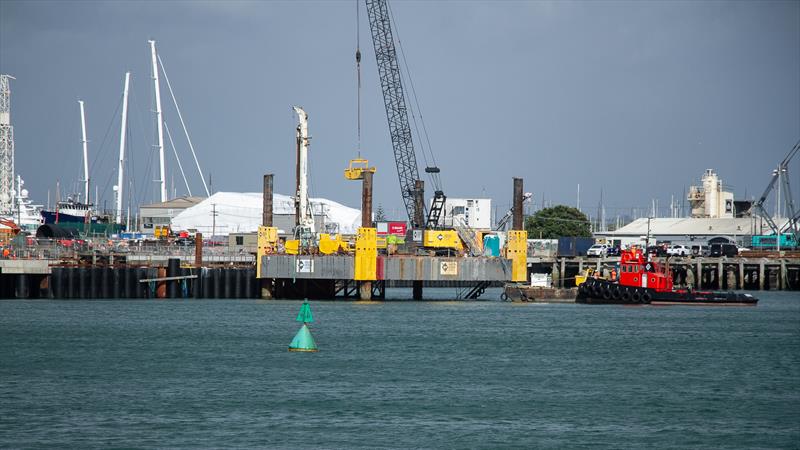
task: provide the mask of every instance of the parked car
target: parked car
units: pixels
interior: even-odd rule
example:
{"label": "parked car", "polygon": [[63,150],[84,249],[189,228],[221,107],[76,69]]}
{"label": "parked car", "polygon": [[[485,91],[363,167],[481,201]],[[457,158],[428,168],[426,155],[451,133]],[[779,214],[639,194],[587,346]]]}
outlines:
{"label": "parked car", "polygon": [[708,256],[709,254],[709,250],[707,245],[703,244],[696,244],[691,246],[692,254],[692,256]]}
{"label": "parked car", "polygon": [[607,244],[593,244],[587,251],[587,256],[603,257],[607,255],[608,248],[611,247]]}
{"label": "parked car", "polygon": [[666,251],[668,255],[673,256],[688,256],[692,254],[692,250],[685,245],[675,244],[670,247]]}
{"label": "parked car", "polygon": [[618,246],[610,246],[607,250],[606,255],[609,256],[620,256],[621,254],[621,248]]}
{"label": "parked car", "polygon": [[714,257],[722,257],[720,256],[731,257],[738,256],[738,248],[735,244],[727,243],[717,243],[709,245],[709,256]]}
{"label": "parked car", "polygon": [[666,245],[656,245],[652,246],[647,247],[647,253],[653,255],[657,257],[660,257],[667,256],[667,249]]}

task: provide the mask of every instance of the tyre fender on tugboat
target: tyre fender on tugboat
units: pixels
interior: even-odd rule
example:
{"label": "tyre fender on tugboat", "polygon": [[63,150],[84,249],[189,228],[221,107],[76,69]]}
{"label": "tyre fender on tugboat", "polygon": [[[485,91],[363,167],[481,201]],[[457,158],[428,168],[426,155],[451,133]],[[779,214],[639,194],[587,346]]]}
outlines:
{"label": "tyre fender on tugboat", "polygon": [[651,296],[650,292],[645,292],[642,296],[642,302],[645,303],[650,303],[651,299],[652,301],[652,294]]}
{"label": "tyre fender on tugboat", "polygon": [[632,295],[632,299],[633,301],[638,303],[640,300],[641,299],[641,295],[639,291],[637,290],[633,290]]}
{"label": "tyre fender on tugboat", "polygon": [[622,289],[621,296],[622,300],[627,301],[629,301],[631,297],[631,295],[630,291],[627,287]]}
{"label": "tyre fender on tugboat", "polygon": [[621,294],[619,286],[612,287],[611,294],[613,298],[613,299],[618,300],[621,298]]}

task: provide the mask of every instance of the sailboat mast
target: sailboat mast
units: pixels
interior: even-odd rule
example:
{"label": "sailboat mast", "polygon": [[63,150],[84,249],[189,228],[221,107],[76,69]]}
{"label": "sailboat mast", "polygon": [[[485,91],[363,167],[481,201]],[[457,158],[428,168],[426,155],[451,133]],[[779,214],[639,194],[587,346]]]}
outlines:
{"label": "sailboat mast", "polygon": [[163,125],[160,94],[159,74],[156,49],[154,40],[149,40],[151,51],[152,72],[153,74],[156,114],[156,123],[158,142],[160,177],[159,181],[160,185],[160,190],[161,202],[167,202],[167,191],[166,187],[164,146],[163,133]]}
{"label": "sailboat mast", "polygon": [[130,72],[126,72],[124,85],[122,113],[120,133],[119,155],[118,168],[118,179],[116,187],[116,223],[122,224],[123,182],[125,150],[125,144],[127,125],[128,95],[129,90]]}
{"label": "sailboat mast", "polygon": [[84,173],[84,201],[87,205],[89,202],[89,185],[90,181],[89,178],[88,155],[88,144],[86,134],[84,102],[80,99],[78,102],[80,107],[82,138],[83,157]]}

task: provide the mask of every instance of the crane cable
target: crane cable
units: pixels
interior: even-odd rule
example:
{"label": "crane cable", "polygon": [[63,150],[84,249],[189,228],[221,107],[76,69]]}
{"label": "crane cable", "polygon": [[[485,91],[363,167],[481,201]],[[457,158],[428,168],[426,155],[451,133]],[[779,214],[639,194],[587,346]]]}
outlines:
{"label": "crane cable", "polygon": [[360,0],[356,0],[356,21],[357,37],[355,59],[356,57],[357,81],[357,146],[358,158],[361,159],[361,66],[360,37],[360,10],[359,6]]}
{"label": "crane cable", "polygon": [[[434,167],[438,168],[438,164],[434,155],[427,130],[419,103],[415,88],[405,54],[396,19],[395,20],[391,6],[387,3],[387,7],[392,23],[393,23],[403,65],[405,68],[405,73],[408,80],[416,109],[420,116],[420,122],[422,126],[422,133],[419,132],[419,128],[416,122],[414,109],[409,103],[409,107],[417,134],[420,138],[424,137],[427,144],[427,149]],[[441,181],[438,173],[431,173],[430,176],[436,190],[441,190]],[[422,149],[423,159],[428,166],[428,159],[426,155],[425,146],[420,139],[420,146]]]}

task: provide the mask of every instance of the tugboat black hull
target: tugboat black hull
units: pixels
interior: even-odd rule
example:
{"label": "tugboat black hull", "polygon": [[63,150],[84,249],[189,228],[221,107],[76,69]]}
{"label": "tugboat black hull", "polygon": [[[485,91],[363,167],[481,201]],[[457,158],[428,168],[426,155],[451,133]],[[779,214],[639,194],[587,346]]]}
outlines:
{"label": "tugboat black hull", "polygon": [[750,295],[731,292],[692,291],[685,290],[670,292],[659,292],[653,289],[622,285],[599,279],[588,279],[579,286],[576,302],[588,304],[624,304],[633,305],[642,304],[665,305],[715,305],[720,306],[737,305],[757,305],[758,299]]}

